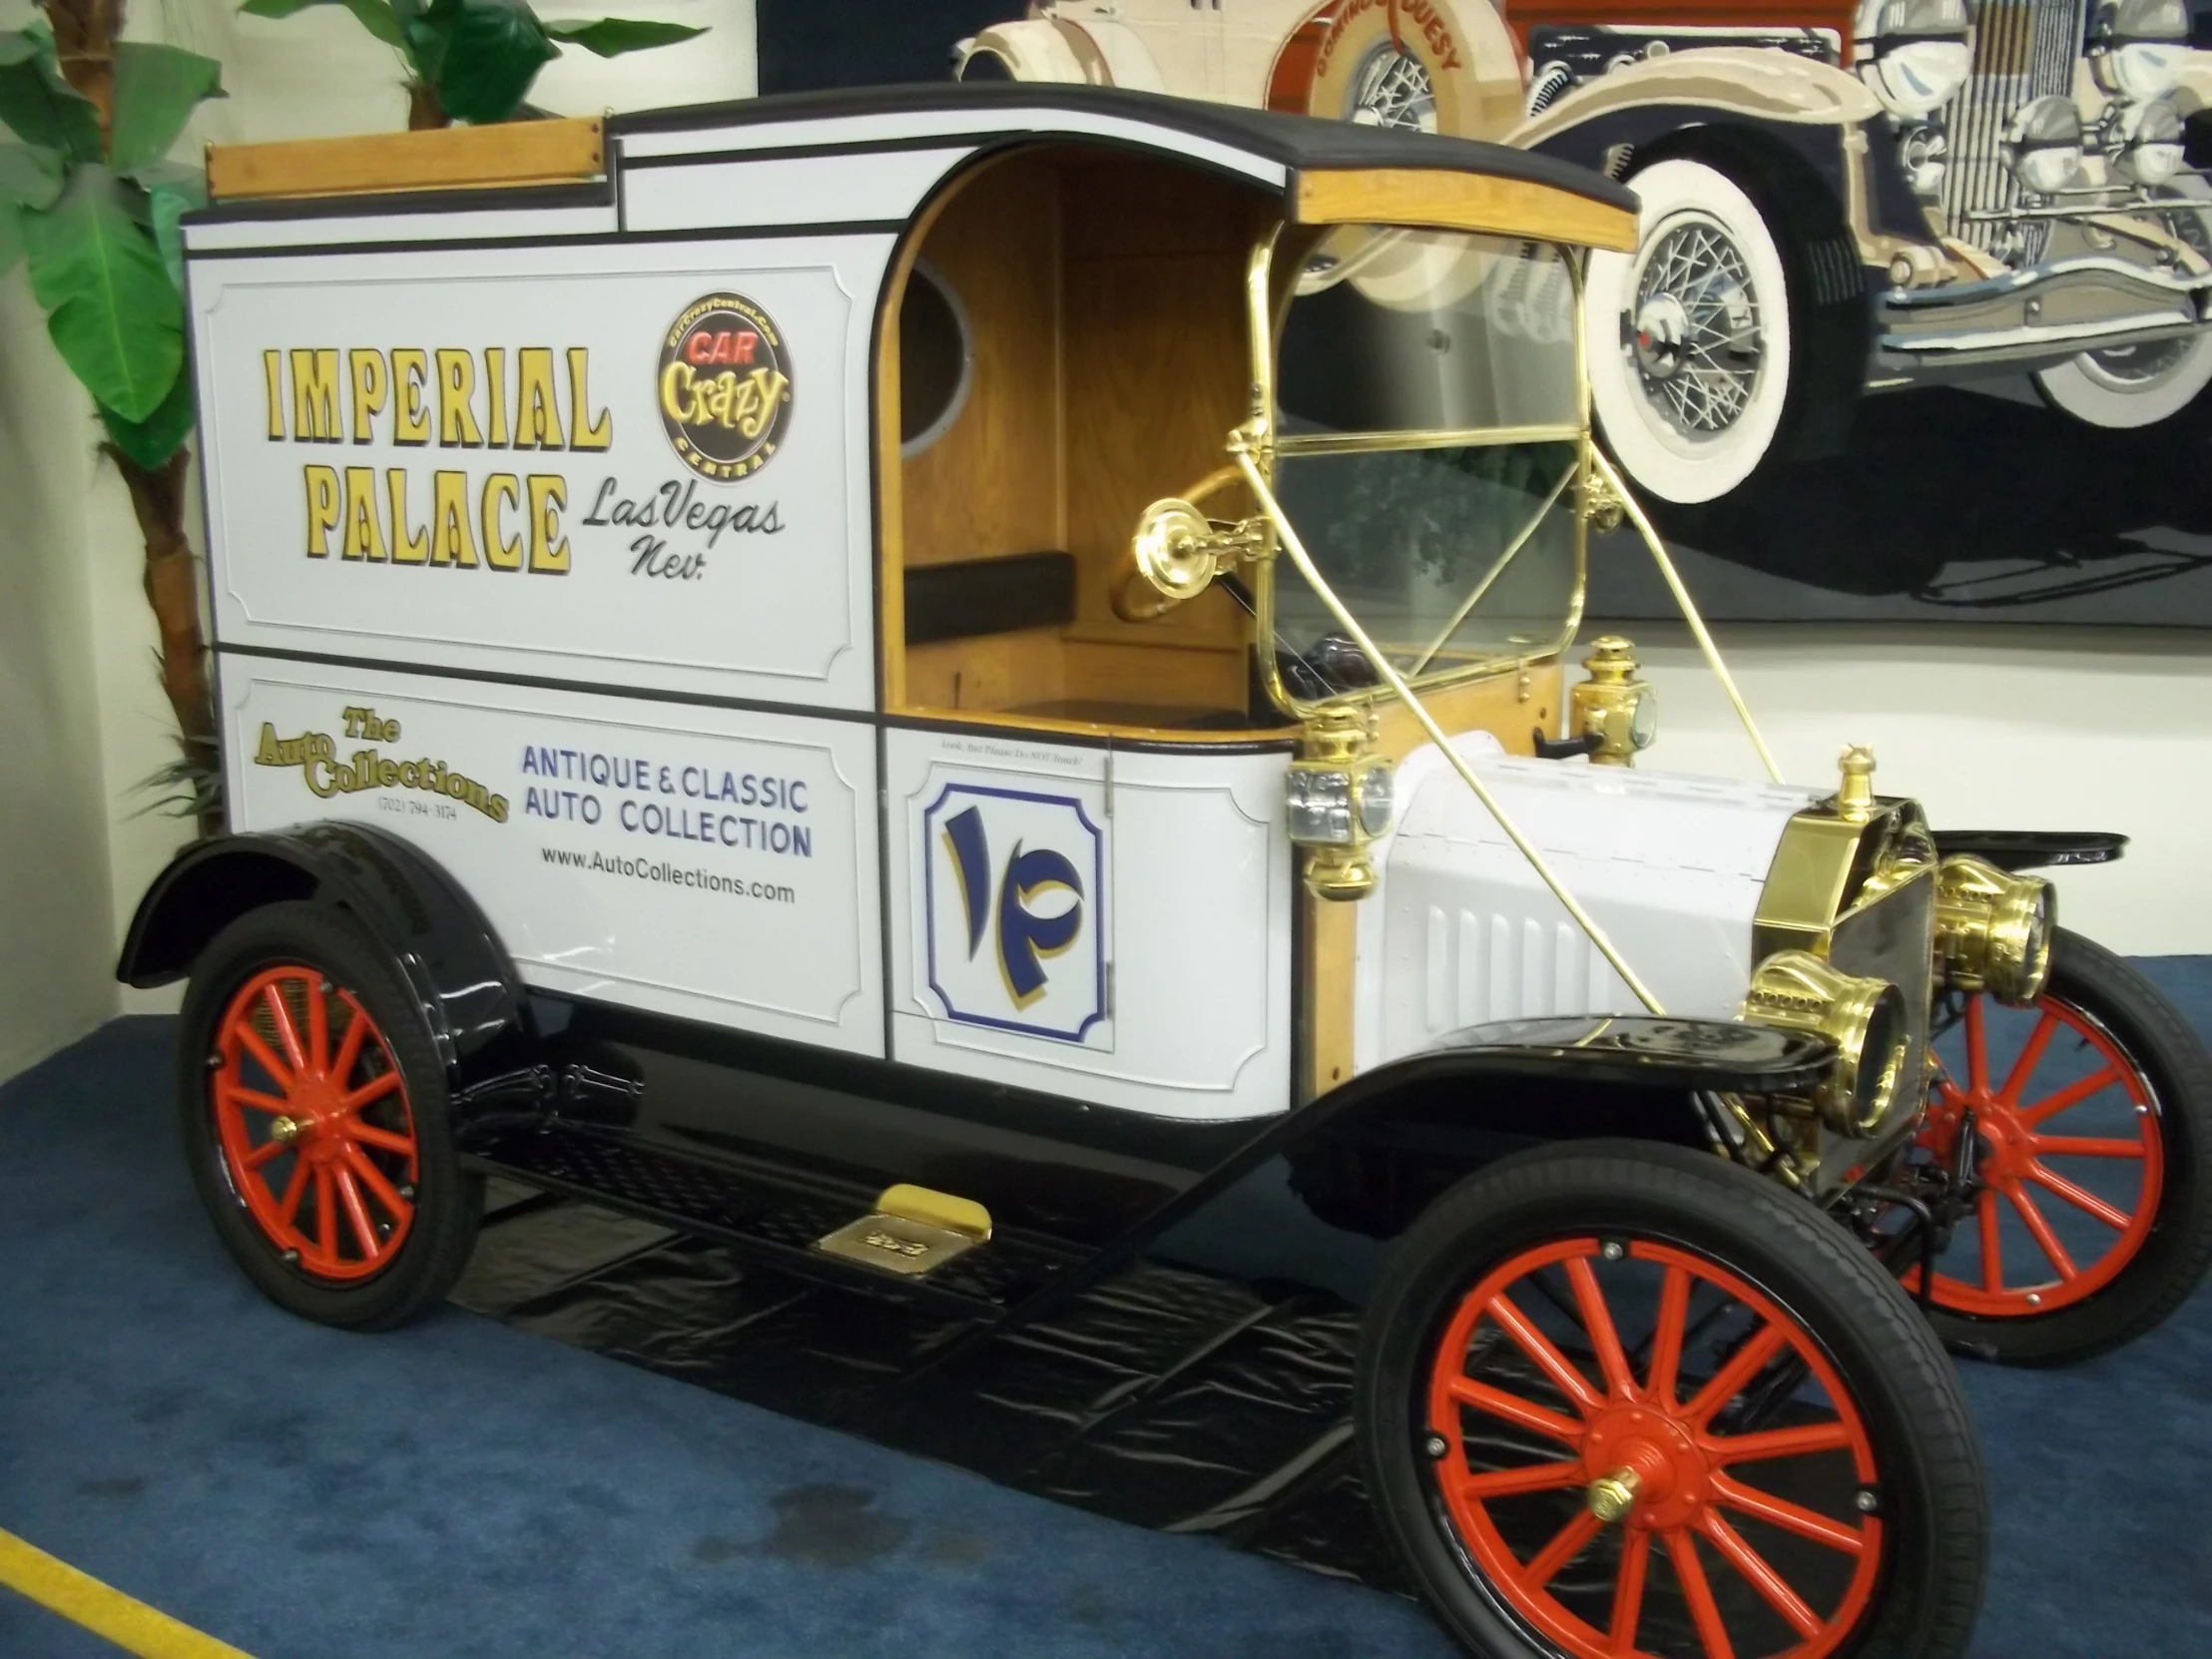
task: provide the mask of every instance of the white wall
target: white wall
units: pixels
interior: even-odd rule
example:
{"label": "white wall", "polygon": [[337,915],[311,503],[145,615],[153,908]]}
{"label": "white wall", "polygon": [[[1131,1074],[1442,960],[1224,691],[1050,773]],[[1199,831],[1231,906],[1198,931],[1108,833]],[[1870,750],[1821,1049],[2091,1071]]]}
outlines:
{"label": "white wall", "polygon": [[20,268],[0,283],[0,1079],[90,1030],[114,1011],[112,920],[108,866],[108,799],[103,779],[98,678],[90,649],[92,628],[85,527],[80,505],[92,464],[85,410],[69,372],[53,352],[24,347],[44,334],[42,320]]}
{"label": "white wall", "polygon": [[[1982,626],[1800,626],[1720,627],[1715,637],[1785,776],[1791,782],[1832,785],[1841,749],[1856,741],[1874,746],[1879,793],[1918,798],[1937,828],[2120,830],[2135,838],[2118,863],[2057,872],[2062,922],[2127,953],[2212,952],[2212,872],[2199,814],[2212,805],[2212,632]],[[1646,766],[1747,778],[1764,776],[1732,710],[1684,627],[1646,624],[1618,628],[1635,639],[1661,702],[1660,738]]]}

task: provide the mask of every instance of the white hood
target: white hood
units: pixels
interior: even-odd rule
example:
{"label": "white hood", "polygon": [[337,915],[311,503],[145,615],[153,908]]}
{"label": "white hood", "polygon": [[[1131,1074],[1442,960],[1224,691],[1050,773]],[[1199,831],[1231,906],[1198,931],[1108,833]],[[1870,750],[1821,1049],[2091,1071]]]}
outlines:
{"label": "white hood", "polygon": [[[1808,789],[1505,756],[1493,738],[1477,732],[1457,739],[1456,747],[1670,1014],[1733,1018],[1749,980],[1753,914],[1785,825],[1822,795]],[[1375,848],[1379,887],[1360,907],[1355,1066],[1361,1070],[1426,1047],[1450,1030],[1490,1021],[1557,1014],[1643,1011],[1635,998],[1435,747],[1424,745],[1397,769],[1398,823],[1393,834]]]}

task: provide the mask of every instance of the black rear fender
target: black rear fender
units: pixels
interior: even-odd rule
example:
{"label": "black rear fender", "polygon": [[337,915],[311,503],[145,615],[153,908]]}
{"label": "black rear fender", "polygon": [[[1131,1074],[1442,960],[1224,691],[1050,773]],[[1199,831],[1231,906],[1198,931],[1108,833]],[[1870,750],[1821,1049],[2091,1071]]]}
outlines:
{"label": "black rear fender", "polygon": [[135,987],[157,986],[186,976],[210,941],[234,920],[266,904],[296,900],[326,904],[349,913],[384,948],[419,1002],[440,1058],[456,1088],[514,1061],[513,1040],[527,1035],[525,988],[490,924],[462,887],[428,855],[396,836],[356,824],[321,824],[280,831],[228,835],[195,843],[176,856],[142,898],[123,947],[116,976]]}

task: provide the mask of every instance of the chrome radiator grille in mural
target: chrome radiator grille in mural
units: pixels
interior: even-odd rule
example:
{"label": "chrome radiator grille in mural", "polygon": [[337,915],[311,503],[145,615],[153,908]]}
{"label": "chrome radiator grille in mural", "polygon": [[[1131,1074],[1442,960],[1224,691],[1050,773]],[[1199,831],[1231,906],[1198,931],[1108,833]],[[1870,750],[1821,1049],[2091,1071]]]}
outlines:
{"label": "chrome radiator grille in mural", "polygon": [[2039,260],[2049,237],[2049,225],[2031,221],[2008,223],[1974,216],[2007,213],[2019,204],[2020,187],[2002,156],[2006,132],[2015,114],[2036,97],[2069,93],[2082,31],[2081,0],[1984,0],[1976,7],[1972,70],[1967,85],[1947,110],[1950,162],[1941,194],[1948,233],[2015,265]]}

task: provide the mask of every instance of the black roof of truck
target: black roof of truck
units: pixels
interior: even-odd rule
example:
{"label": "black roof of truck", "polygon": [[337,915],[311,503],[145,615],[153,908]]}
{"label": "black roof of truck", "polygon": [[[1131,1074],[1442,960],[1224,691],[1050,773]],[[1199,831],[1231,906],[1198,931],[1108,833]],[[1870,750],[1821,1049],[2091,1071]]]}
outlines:
{"label": "black roof of truck", "polygon": [[[1638,206],[1633,192],[1593,171],[1534,152],[1483,142],[1115,88],[1038,83],[964,83],[948,81],[783,94],[732,102],[610,116],[606,125],[610,137],[887,115],[1022,111],[1113,116],[1227,145],[1296,171],[1348,169],[1431,170],[1470,173],[1552,187],[1633,214]],[[984,137],[1002,140],[1009,135],[996,128]],[[1040,132],[1052,131],[1049,119],[1040,122]]]}

